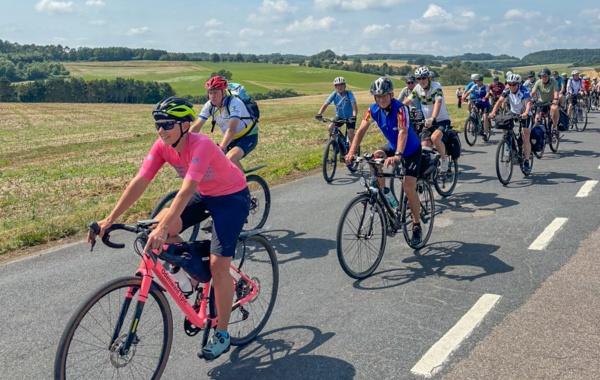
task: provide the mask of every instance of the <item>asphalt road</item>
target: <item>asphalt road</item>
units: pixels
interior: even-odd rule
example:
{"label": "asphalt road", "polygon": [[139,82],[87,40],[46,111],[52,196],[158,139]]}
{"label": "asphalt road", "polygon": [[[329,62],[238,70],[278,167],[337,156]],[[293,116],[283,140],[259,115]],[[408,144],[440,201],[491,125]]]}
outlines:
{"label": "asphalt road", "polygon": [[[435,378],[570,378],[574,366],[582,372],[581,378],[598,378],[598,354],[598,325],[590,314],[600,312],[597,270],[598,260],[575,260],[592,252],[599,257],[598,210],[600,185],[593,188],[587,197],[575,197],[586,182],[600,178],[600,113],[591,113],[587,131],[565,133],[558,154],[549,153],[535,161],[532,176],[526,177],[516,171],[509,186],[501,186],[495,175],[494,156],[499,133],[488,143],[478,142],[473,148],[463,145],[464,153],[460,160],[459,185],[451,197],[439,200],[434,232],[427,246],[417,253],[409,248],[401,235],[389,239],[382,263],[370,278],[356,282],[343,273],[336,257],[335,234],[340,215],[347,202],[361,190],[356,177],[341,169],[333,183],[327,186],[320,174],[272,189],[271,230],[267,234],[277,252],[280,268],[280,286],[276,307],[268,324],[253,344],[236,349],[209,364],[196,358],[200,339],[184,335],[182,314],[174,308],[175,337],[164,379],[422,379],[424,370],[414,370],[434,345],[464,324],[466,314],[485,297],[497,299],[457,344],[448,349],[452,353],[426,375]],[[126,250],[116,251],[99,245],[92,254],[83,242],[38,254],[29,258],[0,266],[0,319],[2,323],[0,362],[2,379],[51,379],[56,345],[69,317],[87,296],[107,280],[132,274],[139,264],[138,257]],[[557,217],[564,222],[544,249],[528,249]],[[554,372],[524,372],[546,367],[541,359],[546,353],[559,368]],[[566,350],[552,350],[543,337],[559,341]],[[567,331],[572,340],[564,345],[556,331]],[[569,312],[582,318],[569,317]]]}

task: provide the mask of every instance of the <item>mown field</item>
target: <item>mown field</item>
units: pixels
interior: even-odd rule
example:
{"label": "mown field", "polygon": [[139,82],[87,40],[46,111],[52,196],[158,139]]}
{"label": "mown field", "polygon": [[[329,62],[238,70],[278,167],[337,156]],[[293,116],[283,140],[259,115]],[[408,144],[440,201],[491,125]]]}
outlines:
{"label": "mown field", "polygon": [[[78,105],[68,104],[33,104],[5,103],[0,105],[0,130],[5,139],[0,157],[0,254],[83,233],[88,222],[105,217],[110,211],[129,181],[136,173],[149,148],[157,137],[150,114],[151,105],[93,104]],[[322,152],[326,139],[325,124],[316,121],[313,116],[325,100],[325,95],[260,101],[261,115],[259,147],[243,161],[246,167],[267,163],[267,167],[259,173],[272,185],[315,173],[321,166]],[[141,200],[123,216],[123,220],[133,221],[144,217],[163,194],[181,185],[172,168],[164,167]],[[385,143],[377,127],[371,127],[363,145],[364,153]],[[454,94],[449,94],[448,101],[454,125],[463,125],[466,115],[466,109],[457,110]],[[373,99],[367,91],[356,91],[357,99],[361,115]],[[211,136],[215,139],[221,139],[221,133],[216,131]],[[333,116],[333,106],[326,111],[326,116]]]}

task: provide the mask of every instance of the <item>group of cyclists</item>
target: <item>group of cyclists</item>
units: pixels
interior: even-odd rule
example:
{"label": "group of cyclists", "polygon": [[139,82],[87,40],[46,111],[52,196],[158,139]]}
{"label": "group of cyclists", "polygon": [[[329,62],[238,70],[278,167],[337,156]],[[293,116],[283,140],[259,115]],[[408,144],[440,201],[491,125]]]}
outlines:
{"label": "group of cyclists", "polygon": [[[182,185],[170,207],[161,211],[156,217],[157,224],[149,237],[145,248],[160,254],[164,244],[182,241],[179,234],[186,229],[201,222],[210,214],[213,222],[211,226],[210,266],[214,284],[218,324],[209,342],[202,350],[202,356],[211,361],[230,349],[230,339],[227,329],[234,292],[229,273],[229,266],[234,255],[238,237],[249,214],[250,196],[241,162],[257,145],[259,132],[257,120],[251,116],[243,101],[229,93],[227,79],[216,75],[205,83],[209,99],[197,114],[192,103],[182,98],[170,97],[156,104],[152,112],[158,136],[137,174],[129,184],[109,215],[98,223],[100,227],[99,238],[135,202],[140,198],[161,167],[166,163],[172,165],[182,179]],[[441,158],[440,171],[447,172],[449,164],[444,143],[444,134],[451,124],[441,84],[435,81],[434,73],[426,67],[419,67],[413,74],[405,76],[406,84],[396,99],[393,82],[388,77],[380,77],[371,84],[370,91],[374,101],[367,109],[357,130],[356,123],[358,110],[355,95],[346,88],[347,82],[342,76],[333,80],[334,89],[316,115],[318,120],[330,104],[334,104],[337,118],[345,121],[351,146],[344,158],[347,165],[351,165],[368,129],[374,122],[388,142],[373,153],[385,159],[383,166],[402,165],[404,169],[403,186],[413,218],[411,242],[417,245],[423,237],[419,219],[420,204],[416,189],[423,147],[435,147]],[[589,93],[597,97],[600,92],[600,85],[595,77],[588,84],[575,69],[570,79],[544,68],[539,74],[540,79],[535,81],[535,73],[529,71],[526,82],[519,74],[506,73],[506,87],[495,77],[490,85],[484,85],[482,75],[474,74],[460,99],[464,102],[468,98],[484,115],[484,133],[488,133],[489,119],[497,114],[500,107],[505,107],[524,121],[523,134],[525,157],[530,156],[529,129],[531,125],[531,99],[538,98],[550,104],[548,110],[553,121],[557,124],[559,106],[565,101],[566,96]],[[224,135],[218,144],[200,131],[211,117],[213,126],[218,125]],[[410,107],[417,108],[424,121],[422,130],[417,131],[412,124]],[[342,127],[342,122],[335,121],[328,126],[330,135],[334,126]],[[94,232],[89,232],[88,243],[95,239]]]}

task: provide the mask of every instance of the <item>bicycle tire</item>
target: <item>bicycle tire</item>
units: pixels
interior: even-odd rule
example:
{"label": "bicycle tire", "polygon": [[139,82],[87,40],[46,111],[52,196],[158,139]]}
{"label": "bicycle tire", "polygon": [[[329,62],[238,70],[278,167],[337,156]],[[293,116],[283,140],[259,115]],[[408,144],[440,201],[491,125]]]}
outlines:
{"label": "bicycle tire", "polygon": [[[271,201],[270,194],[270,190],[265,180],[261,177],[252,173],[246,177],[247,184],[250,191],[251,202],[249,215],[243,229],[247,231],[262,228],[265,224],[268,218],[270,211],[270,205]],[[264,208],[260,208],[264,205]]]}
{"label": "bicycle tire", "polygon": [[[539,151],[534,152],[532,151],[536,158],[540,159],[542,158],[545,151],[546,143],[544,143],[542,149]],[[544,137],[545,139],[545,136]]]}
{"label": "bicycle tire", "polygon": [[401,213],[403,234],[406,242],[412,249],[421,249],[426,245],[433,231],[435,215],[435,201],[432,188],[430,183],[427,179],[419,178],[416,184],[417,193],[419,197],[420,205],[420,212],[419,219],[423,233],[421,241],[419,244],[412,244],[409,234],[409,228],[412,234],[412,227],[413,223],[412,214],[408,202],[407,197],[403,198],[402,208]]}
{"label": "bicycle tire", "polygon": [[[338,259],[341,267],[346,274],[352,278],[357,279],[362,279],[371,275],[381,262],[386,246],[387,233],[386,229],[388,224],[387,218],[381,206],[378,202],[372,205],[370,196],[367,194],[361,194],[351,200],[345,208],[339,221],[336,236],[336,247]],[[353,255],[348,251],[355,246],[358,248],[358,252]],[[346,244],[348,239],[345,238],[355,237],[357,242]],[[373,229],[370,236],[366,233],[362,234],[364,228]],[[378,245],[376,236],[374,240],[373,239],[375,232],[380,235]],[[369,223],[368,217],[373,215],[373,224]],[[350,217],[357,217],[355,222],[349,221]],[[368,209],[375,206],[375,212],[373,213]],[[357,210],[353,212],[354,206],[360,206]],[[361,231],[356,230],[360,225]],[[359,237],[364,234],[364,238]],[[366,267],[361,264],[366,263]]]}
{"label": "bicycle tire", "polygon": [[[154,207],[149,216],[150,219],[154,219],[159,213],[163,208],[168,208],[177,194],[179,190],[175,190],[168,193],[160,199],[156,206]],[[200,223],[197,223],[179,234],[184,241],[196,241],[200,228]]]}
{"label": "bicycle tire", "polygon": [[550,148],[553,153],[557,153],[560,143],[560,132],[554,127],[551,128],[550,140],[549,144]]}
{"label": "bicycle tire", "polygon": [[577,131],[581,132],[585,131],[586,128],[588,124],[588,113],[586,112],[582,112],[583,123],[583,127],[582,127]]}
{"label": "bicycle tire", "polygon": [[[232,264],[259,285],[259,290],[255,297],[241,307],[233,308],[228,327],[228,331],[231,337],[231,344],[236,346],[246,344],[254,339],[266,325],[272,313],[277,297],[279,281],[279,269],[276,254],[270,242],[263,235],[253,235],[242,241],[238,242],[234,259]],[[234,301],[241,299],[251,290],[245,280],[232,272],[237,281],[234,290]],[[258,315],[258,321],[254,323],[246,323],[254,315]],[[267,300],[259,297],[267,295]]]}
{"label": "bicycle tire", "polygon": [[[450,156],[447,157],[450,159],[448,171],[449,172],[443,173],[439,171],[439,164],[438,169],[434,179],[434,186],[436,190],[439,195],[445,198],[452,194],[457,184],[458,174],[458,162]],[[451,177],[450,185],[451,186],[447,187],[448,182],[447,179]]]}
{"label": "bicycle tire", "polygon": [[324,178],[327,183],[331,183],[334,177],[337,165],[339,150],[337,147],[337,142],[334,140],[330,140],[326,145],[323,155],[322,166],[323,164],[323,174]]}
{"label": "bicycle tire", "polygon": [[[513,173],[513,169],[514,151],[509,147],[507,150],[506,146],[508,145],[507,140],[503,139],[499,142],[497,149],[496,156],[496,164],[495,162],[497,176],[499,180],[503,185],[507,185],[510,181]],[[507,173],[506,174],[502,173],[502,169],[506,169]]]}
{"label": "bicycle tire", "polygon": [[[118,350],[131,326],[132,319],[136,309],[137,299],[135,295],[141,286],[142,279],[138,277],[126,277],[114,280],[102,286],[83,302],[69,321],[63,333],[58,346],[54,367],[55,379],[63,379],[77,375],[74,368],[69,369],[69,364],[85,365],[89,363],[105,367],[101,369],[87,369],[80,373],[83,378],[89,378],[90,374],[103,374],[108,368],[108,372],[119,378],[126,378],[128,374],[134,370],[143,377],[154,379],[160,378],[166,366],[171,348],[173,335],[173,321],[169,302],[156,285],[152,285],[141,316],[136,325],[136,341],[127,355],[120,354]],[[158,347],[158,364],[154,365],[134,366],[133,361],[137,358],[144,361],[150,353],[139,354],[139,350],[147,345],[151,347]],[[160,338],[160,334],[153,332],[160,324],[153,317],[148,318],[148,314],[157,309],[162,319],[162,343],[152,344],[152,338]],[[78,344],[84,344],[84,358],[76,361]],[[135,290],[132,302],[123,302],[129,289]],[[102,322],[108,323],[95,334],[90,331]],[[85,344],[83,338],[88,334],[92,342]],[[95,319],[92,314],[95,310],[99,313]],[[113,335],[120,335],[113,343]],[[123,314],[123,305],[128,306]],[[97,354],[92,354],[95,347]],[[121,370],[126,373],[118,375]],[[120,293],[115,297],[114,292]],[[141,337],[140,332],[146,334]]]}
{"label": "bicycle tire", "polygon": [[571,108],[571,112],[569,121],[570,123],[570,128],[574,128],[577,131],[579,131],[578,122],[577,112],[577,108],[574,104]]}
{"label": "bicycle tire", "polygon": [[476,125],[474,120],[470,117],[465,121],[464,128],[464,134],[465,140],[469,146],[474,146],[477,140],[477,133],[475,125]]}

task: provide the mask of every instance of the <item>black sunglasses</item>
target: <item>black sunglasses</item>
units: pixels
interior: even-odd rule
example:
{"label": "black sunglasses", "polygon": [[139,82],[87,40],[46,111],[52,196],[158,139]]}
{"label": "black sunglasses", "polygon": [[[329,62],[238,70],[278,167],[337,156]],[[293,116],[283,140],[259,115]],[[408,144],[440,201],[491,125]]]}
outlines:
{"label": "black sunglasses", "polygon": [[176,124],[180,124],[179,123],[178,121],[166,121],[164,122],[157,122],[155,123],[155,127],[157,131],[161,128],[166,131],[171,130],[175,127]]}
{"label": "black sunglasses", "polygon": [[514,86],[519,85],[519,83],[508,83],[509,86]]}
{"label": "black sunglasses", "polygon": [[409,84],[413,84],[416,82],[411,82],[413,81],[409,82],[406,82],[407,86]]}

